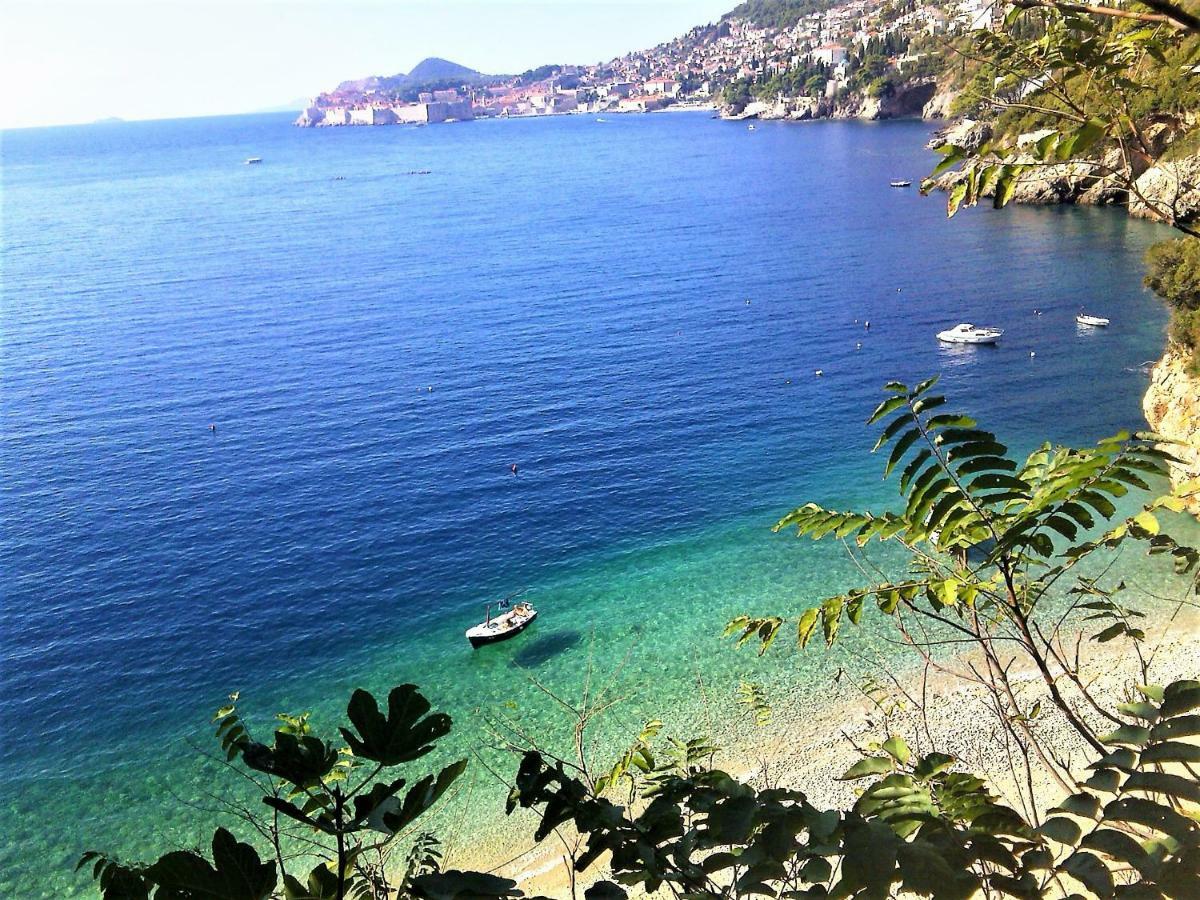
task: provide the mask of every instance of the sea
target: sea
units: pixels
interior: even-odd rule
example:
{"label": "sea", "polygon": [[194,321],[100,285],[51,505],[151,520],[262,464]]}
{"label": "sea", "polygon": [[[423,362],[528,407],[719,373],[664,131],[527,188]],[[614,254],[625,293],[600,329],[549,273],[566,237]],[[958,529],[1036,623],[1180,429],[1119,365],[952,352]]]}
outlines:
{"label": "sea", "polygon": [[[1165,310],[1140,284],[1143,251],[1171,232],[1109,208],[969,209],[948,221],[943,196],[889,187],[892,179],[919,181],[934,166],[928,122],[736,123],[697,113],[479,121],[428,127],[297,129],[279,114],[5,131],[2,141],[3,284],[0,356],[0,657],[0,896],[94,896],[88,876],[71,870],[87,848],[133,860],[206,843],[218,821],[249,837],[221,806],[241,782],[213,760],[212,712],[234,691],[257,736],[269,740],[275,711],[311,711],[315,728],[332,734],[351,691],[414,682],[456,725],[436,757],[473,760],[457,822],[467,830],[503,821],[503,779],[517,763],[498,746],[518,732],[552,744],[570,734],[570,707],[598,694],[614,701],[591,751],[603,759],[655,716],[680,737],[716,731],[737,718],[736,687],[749,679],[788,703],[829,691],[830,655],[783,640],[763,659],[720,636],[735,614],[791,614],[863,579],[837,541],[804,542],[770,527],[803,502],[881,510],[898,501],[865,422],[887,381],[941,376],[940,390],[1021,453],[1044,441],[1082,444],[1144,423],[1139,401],[1164,344]],[[516,640],[472,651],[463,630],[484,618],[484,602],[518,594],[538,606],[540,618]],[[934,334],[962,321],[1004,328],[996,347],[943,346]],[[1079,309],[1112,318],[1108,329],[1077,329]],[[888,649],[867,624],[848,637]]]}

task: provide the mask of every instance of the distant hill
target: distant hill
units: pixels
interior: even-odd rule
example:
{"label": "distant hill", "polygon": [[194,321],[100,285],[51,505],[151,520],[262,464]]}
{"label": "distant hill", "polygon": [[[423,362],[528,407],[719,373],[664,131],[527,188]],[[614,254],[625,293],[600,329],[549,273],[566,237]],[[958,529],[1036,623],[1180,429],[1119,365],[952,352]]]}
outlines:
{"label": "distant hill", "polygon": [[409,73],[399,73],[389,76],[371,76],[366,78],[342,82],[336,87],[339,92],[398,91],[417,86],[455,82],[460,83],[472,83],[488,81],[492,77],[460,64],[440,58],[432,57],[421,60]]}
{"label": "distant hill", "polygon": [[414,82],[428,82],[454,79],[471,80],[485,77],[480,72],[459,64],[441,58],[431,57],[420,61],[407,75],[408,80]]}

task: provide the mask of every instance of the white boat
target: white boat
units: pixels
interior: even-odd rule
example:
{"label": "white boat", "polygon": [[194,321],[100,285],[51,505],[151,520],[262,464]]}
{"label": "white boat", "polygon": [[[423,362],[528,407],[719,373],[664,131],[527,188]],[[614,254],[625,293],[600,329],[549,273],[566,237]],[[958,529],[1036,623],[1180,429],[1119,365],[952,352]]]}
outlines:
{"label": "white boat", "polygon": [[1002,336],[1003,330],[995,328],[980,327],[967,323],[962,323],[950,329],[938,333],[937,338],[942,341],[952,343],[975,344],[993,344]]}
{"label": "white boat", "polygon": [[891,187],[896,188],[903,188],[910,187],[912,183],[910,180],[896,180],[889,183]]}
{"label": "white boat", "polygon": [[1095,327],[1104,327],[1110,325],[1110,319],[1104,317],[1089,315],[1081,312],[1076,317],[1076,322],[1081,325]]}
{"label": "white boat", "polygon": [[258,157],[249,157],[243,162],[247,165],[258,164],[262,162],[262,158]]}
{"label": "white boat", "polygon": [[749,126],[748,124],[748,131],[754,131],[756,130],[756,126],[754,124],[750,124]]}
{"label": "white boat", "polygon": [[[478,647],[510,638],[520,633],[537,617],[537,612],[531,603],[523,601],[510,609],[495,616],[491,615],[493,603],[487,603],[486,621],[466,630],[465,635],[473,647]],[[500,600],[496,605],[501,608],[508,603]]]}

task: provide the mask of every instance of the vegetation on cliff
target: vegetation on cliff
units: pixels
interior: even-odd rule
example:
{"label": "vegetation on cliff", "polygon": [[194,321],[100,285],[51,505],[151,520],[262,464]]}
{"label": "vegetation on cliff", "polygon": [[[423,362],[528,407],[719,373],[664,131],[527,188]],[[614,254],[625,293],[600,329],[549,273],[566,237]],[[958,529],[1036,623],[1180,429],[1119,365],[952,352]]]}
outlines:
{"label": "vegetation on cliff", "polygon": [[1170,338],[1187,351],[1190,361],[1188,369],[1192,375],[1200,374],[1200,242],[1193,237],[1157,243],[1146,254],[1147,273],[1145,277],[1145,284],[1168,303],[1172,312],[1170,331]]}

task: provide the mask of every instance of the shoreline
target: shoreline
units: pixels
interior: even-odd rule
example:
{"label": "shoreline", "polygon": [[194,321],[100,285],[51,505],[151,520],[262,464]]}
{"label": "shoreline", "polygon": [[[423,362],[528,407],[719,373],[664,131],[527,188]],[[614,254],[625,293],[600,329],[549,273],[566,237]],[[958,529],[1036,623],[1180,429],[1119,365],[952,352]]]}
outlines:
{"label": "shoreline", "polygon": [[[1003,734],[985,703],[984,690],[946,672],[926,672],[910,658],[900,671],[888,671],[897,679],[890,694],[924,696],[924,712],[909,704],[886,715],[862,694],[843,683],[824,703],[805,696],[802,684],[788,698],[772,698],[773,719],[767,727],[753,729],[740,744],[723,744],[714,766],[753,783],[801,789],[817,807],[849,809],[862,785],[836,779],[862,755],[853,746],[882,740],[890,734],[902,734],[916,755],[936,749],[956,757],[961,768],[982,777],[993,792],[1014,809],[1023,809],[1015,774],[1007,769]],[[553,836],[535,846],[531,840],[537,817],[523,810],[500,820],[505,838],[487,837],[464,850],[447,841],[447,867],[486,871],[513,879],[523,892],[557,897],[568,897],[570,881],[562,848]],[[1151,615],[1144,645],[1152,656],[1151,681],[1161,684],[1198,675],[1193,643],[1200,632],[1200,610],[1183,602]],[[1083,638],[1090,652],[1081,655],[1080,673],[1097,699],[1109,706],[1131,699],[1140,680],[1135,659],[1122,641],[1101,645]],[[1089,752],[1081,739],[1059,715],[1045,716],[1038,728],[1045,742],[1080,774]],[[1039,815],[1065,796],[1049,773],[1034,766],[1033,783]],[[1048,695],[1038,672],[1028,663],[1015,667],[1017,689],[1030,705]],[[579,889],[607,875],[602,861],[577,878]],[[977,655],[971,651],[938,661],[945,670],[964,666]]]}

